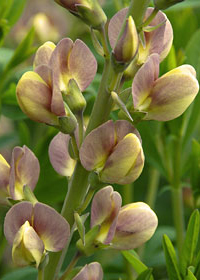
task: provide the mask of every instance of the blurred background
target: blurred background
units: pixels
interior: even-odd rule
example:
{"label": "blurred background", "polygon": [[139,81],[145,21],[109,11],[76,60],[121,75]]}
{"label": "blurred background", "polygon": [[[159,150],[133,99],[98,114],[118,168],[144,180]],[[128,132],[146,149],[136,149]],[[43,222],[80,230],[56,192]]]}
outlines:
{"label": "blurred background", "polygon": [[[80,38],[87,44],[94,54],[98,62],[98,72],[93,82],[84,94],[87,101],[87,107],[84,114],[85,120],[88,119],[96,96],[103,65],[103,60],[95,51],[92,44],[89,27],[51,0],[9,0],[0,2],[0,109],[1,113],[0,124],[0,152],[9,163],[13,147],[17,145],[21,146],[26,145],[35,153],[39,160],[41,169],[39,181],[34,192],[40,202],[49,204],[60,211],[67,189],[67,180],[56,173],[49,162],[48,147],[51,140],[57,132],[54,128],[31,121],[23,114],[17,103],[15,92],[17,82],[23,73],[32,69],[32,64],[35,51],[42,44],[47,41],[57,42],[64,37],[69,37],[73,40]],[[159,225],[157,232],[144,248],[137,250],[146,265],[154,268],[155,279],[167,279],[165,266],[164,255],[162,248],[162,236],[165,232],[174,242],[175,236],[171,208],[170,189],[167,177],[166,168],[173,168],[174,143],[181,127],[183,128],[183,142],[181,154],[181,177],[182,191],[185,209],[185,223],[193,209],[200,207],[200,128],[199,124],[200,110],[200,95],[199,95],[184,115],[175,120],[164,123],[153,121],[139,123],[138,128],[141,134],[146,161],[144,170],[140,178],[131,186],[114,186],[122,194],[124,204],[133,201],[143,201],[148,202],[158,215]],[[165,11],[172,24],[174,32],[174,43],[171,51],[162,64],[160,70],[162,74],[184,63],[189,63],[196,68],[198,80],[200,76],[200,0],[187,0]],[[3,235],[3,220],[7,210],[6,206],[0,206],[0,279],[4,280],[15,279],[36,279],[36,271],[32,268],[17,269],[12,265],[11,256],[11,251]],[[129,279],[127,272],[130,268],[120,253],[102,251],[78,264],[80,265],[95,260],[100,261],[104,269],[104,279],[109,280],[114,279]],[[130,1],[118,0],[102,0],[101,3],[109,19],[120,9],[128,5]],[[65,263],[71,258],[75,249],[76,234]],[[131,82],[127,82],[123,88],[131,86]],[[115,111],[111,117],[116,120]]]}

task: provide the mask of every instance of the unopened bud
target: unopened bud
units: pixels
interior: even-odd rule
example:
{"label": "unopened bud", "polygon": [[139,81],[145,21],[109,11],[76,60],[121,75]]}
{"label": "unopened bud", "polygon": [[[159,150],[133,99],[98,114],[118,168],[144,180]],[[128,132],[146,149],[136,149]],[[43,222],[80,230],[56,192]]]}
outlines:
{"label": "unopened bud", "polygon": [[67,134],[72,134],[75,130],[78,124],[77,125],[77,121],[76,118],[67,105],[68,104],[65,104],[65,108],[66,116],[60,117],[58,117],[59,123],[59,128],[62,133]]}
{"label": "unopened bud", "polygon": [[139,41],[138,38],[137,30],[133,19],[132,16],[129,16],[126,21],[126,23],[125,28],[114,49],[114,55],[116,60],[120,62],[127,63],[131,62],[132,60],[135,56],[137,52],[138,48]]}
{"label": "unopened bud", "polygon": [[154,0],[154,4],[157,9],[162,10],[166,9],[174,5],[184,1],[185,0]]}
{"label": "unopened bud", "polygon": [[68,85],[68,87],[66,93],[63,94],[63,97],[70,109],[74,114],[81,112],[85,109],[86,105],[86,101],[81,91],[78,86],[77,82],[73,79],[70,79]]}
{"label": "unopened bud", "polygon": [[103,10],[97,0],[89,1],[91,0],[69,0],[71,1],[65,0],[55,0],[56,2],[62,6],[67,9],[73,14],[74,14],[84,21],[84,22],[90,26],[95,29],[99,29],[100,28],[106,23],[107,19],[107,18]]}

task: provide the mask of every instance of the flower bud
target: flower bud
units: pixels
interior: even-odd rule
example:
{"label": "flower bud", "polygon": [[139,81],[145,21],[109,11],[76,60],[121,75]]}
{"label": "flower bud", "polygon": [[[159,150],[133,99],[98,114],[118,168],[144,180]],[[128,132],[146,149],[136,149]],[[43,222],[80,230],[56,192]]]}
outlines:
{"label": "flower bud", "polygon": [[166,9],[174,5],[184,1],[185,0],[154,0],[154,5],[157,9],[162,10]]}
{"label": "flower bud", "polygon": [[37,268],[41,262],[46,250],[49,251],[56,252],[62,250],[66,244],[70,234],[69,225],[67,221],[58,213],[52,208],[46,205],[41,203],[37,203],[33,204],[29,202],[21,202],[16,204],[7,212],[4,223],[4,232],[5,236],[9,243],[13,246],[12,253],[13,259],[16,264],[22,266],[33,264],[35,264]]}
{"label": "flower bud", "polygon": [[156,214],[152,211],[148,205],[142,202],[138,202],[136,203],[132,203],[124,206],[121,209],[118,216],[115,234],[111,244],[111,248],[122,250],[128,250],[133,249],[138,247],[150,239],[154,233],[157,227],[158,222]]}
{"label": "flower bud", "polygon": [[77,120],[73,113],[72,113],[70,109],[65,102],[65,108],[66,116],[58,117],[60,129],[61,132],[65,134],[69,134],[71,135],[76,130],[77,124],[78,126]]}
{"label": "flower bud", "polygon": [[[159,24],[163,23],[159,28],[150,32],[144,32],[144,39],[146,43],[145,48],[140,41],[139,43],[139,47],[137,55],[137,61],[138,65],[143,64],[147,59],[150,54],[156,53],[160,55],[160,62],[166,57],[170,50],[172,44],[173,38],[173,32],[172,27],[168,19],[165,14],[159,11],[155,17],[150,24],[150,27],[158,26]],[[108,34],[111,47],[114,49],[124,21],[128,12],[128,8],[124,8],[117,13],[112,18],[109,23],[108,30]],[[153,8],[148,8],[146,12],[144,20],[149,17],[153,10]]]}
{"label": "flower bud", "polygon": [[87,135],[80,149],[80,158],[81,162],[85,169],[89,171],[93,170],[98,172],[100,180],[107,183],[111,183],[126,184],[130,183],[134,181],[138,178],[142,171],[144,163],[144,157],[142,148],[139,137],[140,137],[138,132],[129,122],[125,121],[117,121],[115,124],[113,121],[109,121],[104,124],[93,130],[91,133]]}
{"label": "flower bud", "polygon": [[72,112],[75,114],[77,114],[81,112],[85,109],[86,105],[86,101],[75,80],[74,79],[70,79],[68,85],[67,89],[65,93],[63,93],[64,99]]}
{"label": "flower bud", "polygon": [[111,186],[107,186],[96,193],[93,199],[91,209],[91,228],[97,225],[100,225],[100,229],[98,234],[96,238],[98,241],[104,244],[109,244],[113,238],[116,226],[118,214],[122,203],[120,194],[117,192],[113,191],[113,189]]}
{"label": "flower bud", "polygon": [[62,6],[67,9],[73,14],[77,16],[87,24],[93,28],[95,29],[99,29],[106,23],[107,19],[107,18],[103,10],[97,0],[69,0],[71,1],[65,0],[55,0],[56,2]]}
{"label": "flower bud", "polygon": [[115,47],[114,50],[114,56],[116,60],[117,61],[123,63],[128,63],[132,61],[136,54],[138,49],[138,45],[139,43],[137,31],[133,18],[130,16],[126,19],[126,23],[125,28],[121,36],[117,42]]}
{"label": "flower bud", "polygon": [[80,271],[72,280],[102,280],[103,278],[103,272],[100,264],[96,262],[93,262],[88,265],[88,264],[83,267]]}
{"label": "flower bud", "polygon": [[198,82],[196,78],[196,73],[193,67],[189,65],[183,65],[172,70],[167,73],[159,78],[159,56],[156,54],[152,54],[149,58],[145,64],[140,68],[135,77],[133,81],[132,88],[133,103],[134,109],[141,111],[145,111],[148,113],[143,119],[151,120],[166,121],[171,120],[181,115],[188,107],[192,102],[196,96],[199,90],[199,86]]}

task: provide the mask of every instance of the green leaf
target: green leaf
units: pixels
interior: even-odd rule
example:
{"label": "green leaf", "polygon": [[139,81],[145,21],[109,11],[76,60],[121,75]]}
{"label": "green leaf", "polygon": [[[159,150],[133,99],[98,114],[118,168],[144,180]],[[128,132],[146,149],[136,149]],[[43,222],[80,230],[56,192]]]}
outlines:
{"label": "green leaf", "polygon": [[[17,21],[21,15],[27,2],[27,0],[13,0],[9,2],[12,2],[12,6],[11,4],[10,9],[8,9],[6,15],[6,19],[8,20],[9,26],[13,26]],[[4,1],[0,1],[2,2],[5,2],[7,5],[8,0]]]}
{"label": "green leaf", "polygon": [[35,280],[37,275],[37,270],[33,268],[27,267],[26,268],[18,269],[14,271],[9,273],[0,279],[3,280],[27,280],[27,279],[31,280]]}
{"label": "green leaf", "polygon": [[[185,53],[186,51],[186,63],[188,63],[192,65],[197,71],[198,69],[199,62],[198,58],[200,57],[200,50],[199,46],[200,44],[200,29],[198,29],[193,35],[187,45],[186,48]],[[199,78],[199,75],[200,73],[197,73],[197,78]]]}
{"label": "green leaf", "polygon": [[150,268],[146,270],[141,273],[136,279],[137,280],[150,280],[151,279],[152,271],[154,269]]}
{"label": "green leaf", "polygon": [[[127,260],[138,274],[140,274],[145,271],[148,270],[148,267],[140,261],[138,256],[134,250],[129,250],[131,251],[122,251],[122,254]],[[149,279],[152,280],[154,279],[152,275]]]}
{"label": "green leaf", "polygon": [[178,267],[177,260],[174,248],[170,240],[167,235],[164,235],[163,238],[163,245],[165,256],[167,268],[168,273],[169,277],[170,280],[181,280],[181,278]]}
{"label": "green leaf", "polygon": [[200,221],[199,218],[199,211],[197,210],[195,210],[192,214],[189,221],[187,229],[186,236],[184,242],[181,256],[180,261],[180,270],[182,275],[185,276],[186,276],[187,270],[188,267],[193,264],[194,256],[198,240],[199,232]]}
{"label": "green leaf", "polygon": [[35,35],[34,28],[31,28],[25,37],[22,41],[18,46],[10,60],[6,66],[5,71],[6,72],[8,72],[15,67],[24,61],[35,52],[36,48],[34,47],[33,49],[32,45],[34,38],[34,33]]}
{"label": "green leaf", "polygon": [[26,119],[27,117],[21,110],[18,105],[4,105],[2,108],[2,114],[8,118],[12,119],[13,120],[19,120]]}
{"label": "green leaf", "polygon": [[196,202],[200,196],[199,183],[200,185],[200,143],[193,139],[192,143],[192,147],[191,164],[191,174],[190,178],[191,180],[191,184],[195,200]]}
{"label": "green leaf", "polygon": [[187,274],[184,279],[185,280],[198,280],[194,275],[192,271],[188,268],[187,270]]}
{"label": "green leaf", "polygon": [[8,62],[11,58],[14,52],[13,50],[6,48],[0,48],[0,71],[1,73],[3,69]]}

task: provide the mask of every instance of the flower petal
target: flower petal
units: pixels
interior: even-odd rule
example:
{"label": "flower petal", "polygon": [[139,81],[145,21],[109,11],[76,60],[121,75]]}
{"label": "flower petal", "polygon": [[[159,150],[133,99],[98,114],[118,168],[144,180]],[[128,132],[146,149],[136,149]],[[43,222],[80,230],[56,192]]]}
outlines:
{"label": "flower petal", "polygon": [[71,51],[73,46],[73,42],[72,40],[68,38],[63,38],[57,45],[55,49],[52,54],[49,65],[52,70],[53,90],[52,100],[51,105],[51,111],[58,115],[63,116],[65,113],[62,98],[62,91],[65,91],[68,83],[71,78],[71,74],[69,71],[69,62],[68,62]]}
{"label": "flower petal", "polygon": [[14,239],[18,231],[23,224],[27,221],[29,221],[30,224],[33,211],[33,207],[32,203],[28,202],[21,202],[19,203],[14,205],[7,213],[5,217],[4,224],[4,234],[6,238],[10,244],[13,244]]}
{"label": "flower petal", "polygon": [[44,64],[48,65],[53,51],[55,48],[56,47],[55,44],[49,41],[47,42],[45,42],[42,46],[41,45],[38,49],[35,56],[33,66],[34,64],[34,68],[35,68],[40,65]]}
{"label": "flower petal", "polygon": [[49,155],[50,161],[53,167],[60,175],[65,176],[71,176],[73,172],[76,162],[76,161],[71,158],[68,152],[68,148],[70,137],[71,136],[59,132],[52,140],[49,147]]}
{"label": "flower petal", "polygon": [[142,171],[144,164],[144,157],[142,147],[140,141],[136,135],[131,133],[124,137],[124,139],[119,142],[115,147],[112,153],[108,158],[104,167],[100,174],[100,178],[103,182],[112,183],[122,184],[127,184],[131,183],[137,179],[140,175]]}
{"label": "flower petal", "polygon": [[113,189],[111,186],[107,186],[96,193],[93,199],[91,209],[91,228],[97,225],[101,225],[98,240],[105,244],[109,244],[111,241],[113,237],[115,231],[117,220],[118,215],[121,205],[122,202],[120,194],[117,192],[113,191]]}
{"label": "flower petal", "polygon": [[36,157],[33,152],[24,145],[23,148],[19,147],[18,146],[13,149],[11,162],[10,177],[9,183],[10,189],[10,194],[13,199],[22,199],[23,197],[23,186],[25,185],[29,186],[32,190],[34,189],[39,177],[40,168],[38,159]]}
{"label": "flower petal", "polygon": [[155,214],[147,204],[140,202],[136,202],[138,203],[133,203],[126,205],[122,207],[119,213],[116,230],[115,235],[112,241],[112,248],[120,250],[128,250],[133,249],[138,247],[150,239],[154,233],[158,223],[157,217]]}
{"label": "flower petal", "polygon": [[36,72],[29,71],[24,74],[19,81],[17,87],[17,96],[18,102],[23,112],[30,117],[34,121],[47,123],[51,125],[57,125],[58,123],[57,116],[51,112],[51,103],[52,93],[50,88],[40,76]]}
{"label": "flower petal", "polygon": [[34,214],[33,227],[42,240],[45,246],[45,250],[56,252],[62,250],[66,244],[70,234],[70,228],[68,222],[57,212],[52,208],[44,204],[40,203],[36,203],[34,206]]}
{"label": "flower petal", "polygon": [[9,196],[8,189],[9,181],[10,167],[9,165],[2,155],[0,153],[0,196]]}
{"label": "flower petal", "polygon": [[143,110],[143,107],[145,107],[146,102],[148,99],[148,95],[149,97],[152,88],[153,88],[155,80],[158,78],[159,74],[159,56],[158,54],[154,54],[149,57],[147,61],[138,71],[133,81],[132,86],[132,90],[133,104],[135,109],[138,109]]}
{"label": "flower petal", "polygon": [[109,121],[95,129],[90,133],[87,135],[80,149],[80,158],[81,162],[85,169],[90,170],[98,169],[102,169],[105,163],[107,158],[115,144],[116,143],[115,126],[113,121]]}
{"label": "flower petal", "polygon": [[[161,11],[159,11],[156,16],[152,21],[149,26],[156,26],[164,22],[166,22],[160,26],[160,27],[153,31],[149,32],[145,32],[146,46],[145,50],[140,44],[139,52],[139,56],[138,63],[140,64],[145,62],[149,55],[156,53],[160,55],[160,62],[161,60],[162,62],[169,52],[171,48],[173,39],[173,32],[171,24],[166,15]],[[145,18],[148,18],[152,12],[154,8],[148,8],[146,13]]]}
{"label": "flower petal", "polygon": [[96,60],[94,56],[88,47],[81,40],[77,39],[74,44],[71,52],[69,58],[69,70],[72,76],[76,81],[78,85],[82,92],[83,91],[87,88],[94,78],[96,74],[97,68],[97,64]]}
{"label": "flower petal", "polygon": [[192,102],[196,96],[199,90],[199,85],[194,75],[194,68],[188,65],[184,65],[170,71],[157,80],[151,93],[152,100],[150,105],[148,109],[148,113],[146,119],[152,119],[162,121],[166,121],[171,120],[181,115],[188,107]]}
{"label": "flower petal", "polygon": [[81,270],[72,280],[102,280],[103,278],[103,272],[100,264],[96,262],[94,262],[88,265],[87,263]]}

